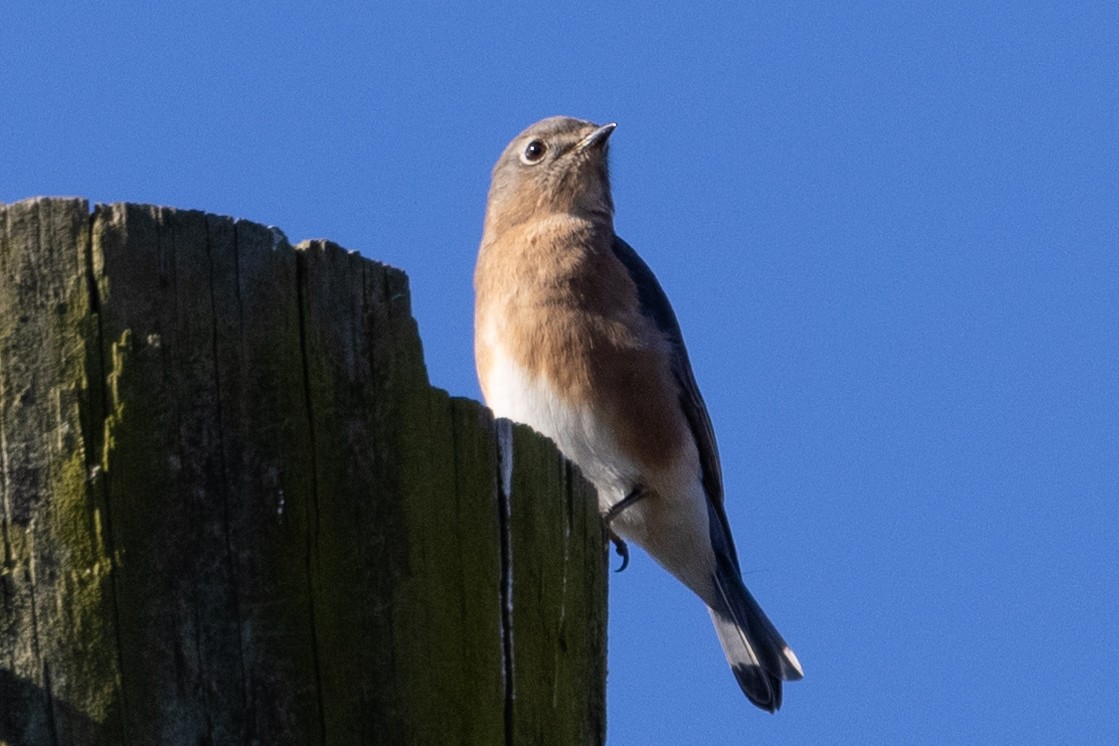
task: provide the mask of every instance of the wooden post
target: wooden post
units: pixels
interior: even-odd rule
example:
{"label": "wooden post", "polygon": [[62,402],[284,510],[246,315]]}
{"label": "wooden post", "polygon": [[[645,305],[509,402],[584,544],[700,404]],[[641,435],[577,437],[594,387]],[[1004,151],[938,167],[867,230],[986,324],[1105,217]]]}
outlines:
{"label": "wooden post", "polygon": [[293,247],[276,229],[197,212],[127,204],[89,207],[82,199],[37,199],[0,207],[0,461],[3,566],[0,570],[0,742],[22,744],[602,743],[605,730],[605,551],[592,491],[546,440],[525,429],[496,423],[483,407],[429,386],[404,274],[320,240]]}

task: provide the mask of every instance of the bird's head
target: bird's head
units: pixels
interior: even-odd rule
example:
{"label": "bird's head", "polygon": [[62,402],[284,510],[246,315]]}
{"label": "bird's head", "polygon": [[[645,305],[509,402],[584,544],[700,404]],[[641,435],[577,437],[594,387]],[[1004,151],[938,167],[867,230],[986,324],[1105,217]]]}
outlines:
{"label": "bird's head", "polygon": [[607,141],[617,124],[611,123],[600,126],[587,121],[566,117],[551,117],[533,124],[511,141],[495,164],[489,196],[487,223],[508,226],[550,214],[567,213],[598,221],[612,221],[613,207],[609,182]]}

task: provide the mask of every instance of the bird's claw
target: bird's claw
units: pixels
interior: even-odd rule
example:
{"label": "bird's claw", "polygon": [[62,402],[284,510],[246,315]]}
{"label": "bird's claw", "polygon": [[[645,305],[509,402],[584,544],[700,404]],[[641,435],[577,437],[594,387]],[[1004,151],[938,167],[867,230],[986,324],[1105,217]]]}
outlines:
{"label": "bird's claw", "polygon": [[645,497],[647,493],[643,487],[637,486],[621,500],[610,507],[603,517],[609,532],[609,537],[615,548],[616,553],[622,558],[622,564],[615,572],[622,572],[629,565],[629,550],[626,544],[611,527],[612,522],[629,506]]}
{"label": "bird's claw", "polygon": [[615,572],[621,572],[626,569],[629,563],[629,552],[627,544],[611,529],[609,535],[610,540],[613,544],[617,555],[622,558],[622,565],[616,569]]}

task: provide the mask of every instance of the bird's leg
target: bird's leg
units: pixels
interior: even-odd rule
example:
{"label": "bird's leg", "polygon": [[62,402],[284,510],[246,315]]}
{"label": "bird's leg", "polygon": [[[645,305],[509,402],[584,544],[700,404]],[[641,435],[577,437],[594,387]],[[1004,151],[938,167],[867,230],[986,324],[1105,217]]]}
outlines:
{"label": "bird's leg", "polygon": [[622,558],[622,564],[615,572],[622,572],[629,564],[629,553],[628,546],[613,530],[611,526],[614,519],[629,506],[646,496],[646,492],[643,486],[637,486],[624,498],[610,507],[604,516],[605,522],[609,533],[609,537],[615,548],[616,553]]}
{"label": "bird's leg", "polygon": [[604,516],[607,525],[611,524],[624,510],[641,499],[646,497],[647,493],[644,487],[639,485],[635,488],[621,500],[611,506]]}

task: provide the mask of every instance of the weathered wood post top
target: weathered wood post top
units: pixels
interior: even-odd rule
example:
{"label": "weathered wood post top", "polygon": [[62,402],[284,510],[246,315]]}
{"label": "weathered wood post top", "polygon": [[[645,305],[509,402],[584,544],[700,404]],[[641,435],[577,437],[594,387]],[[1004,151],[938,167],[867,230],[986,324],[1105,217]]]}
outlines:
{"label": "weathered wood post top", "polygon": [[522,427],[496,423],[483,407],[429,386],[404,274],[322,240],[292,246],[278,229],[198,212],[129,204],[89,206],[83,199],[33,199],[0,208],[0,742],[18,744],[602,743],[605,731],[605,551],[592,491],[546,440]]}

